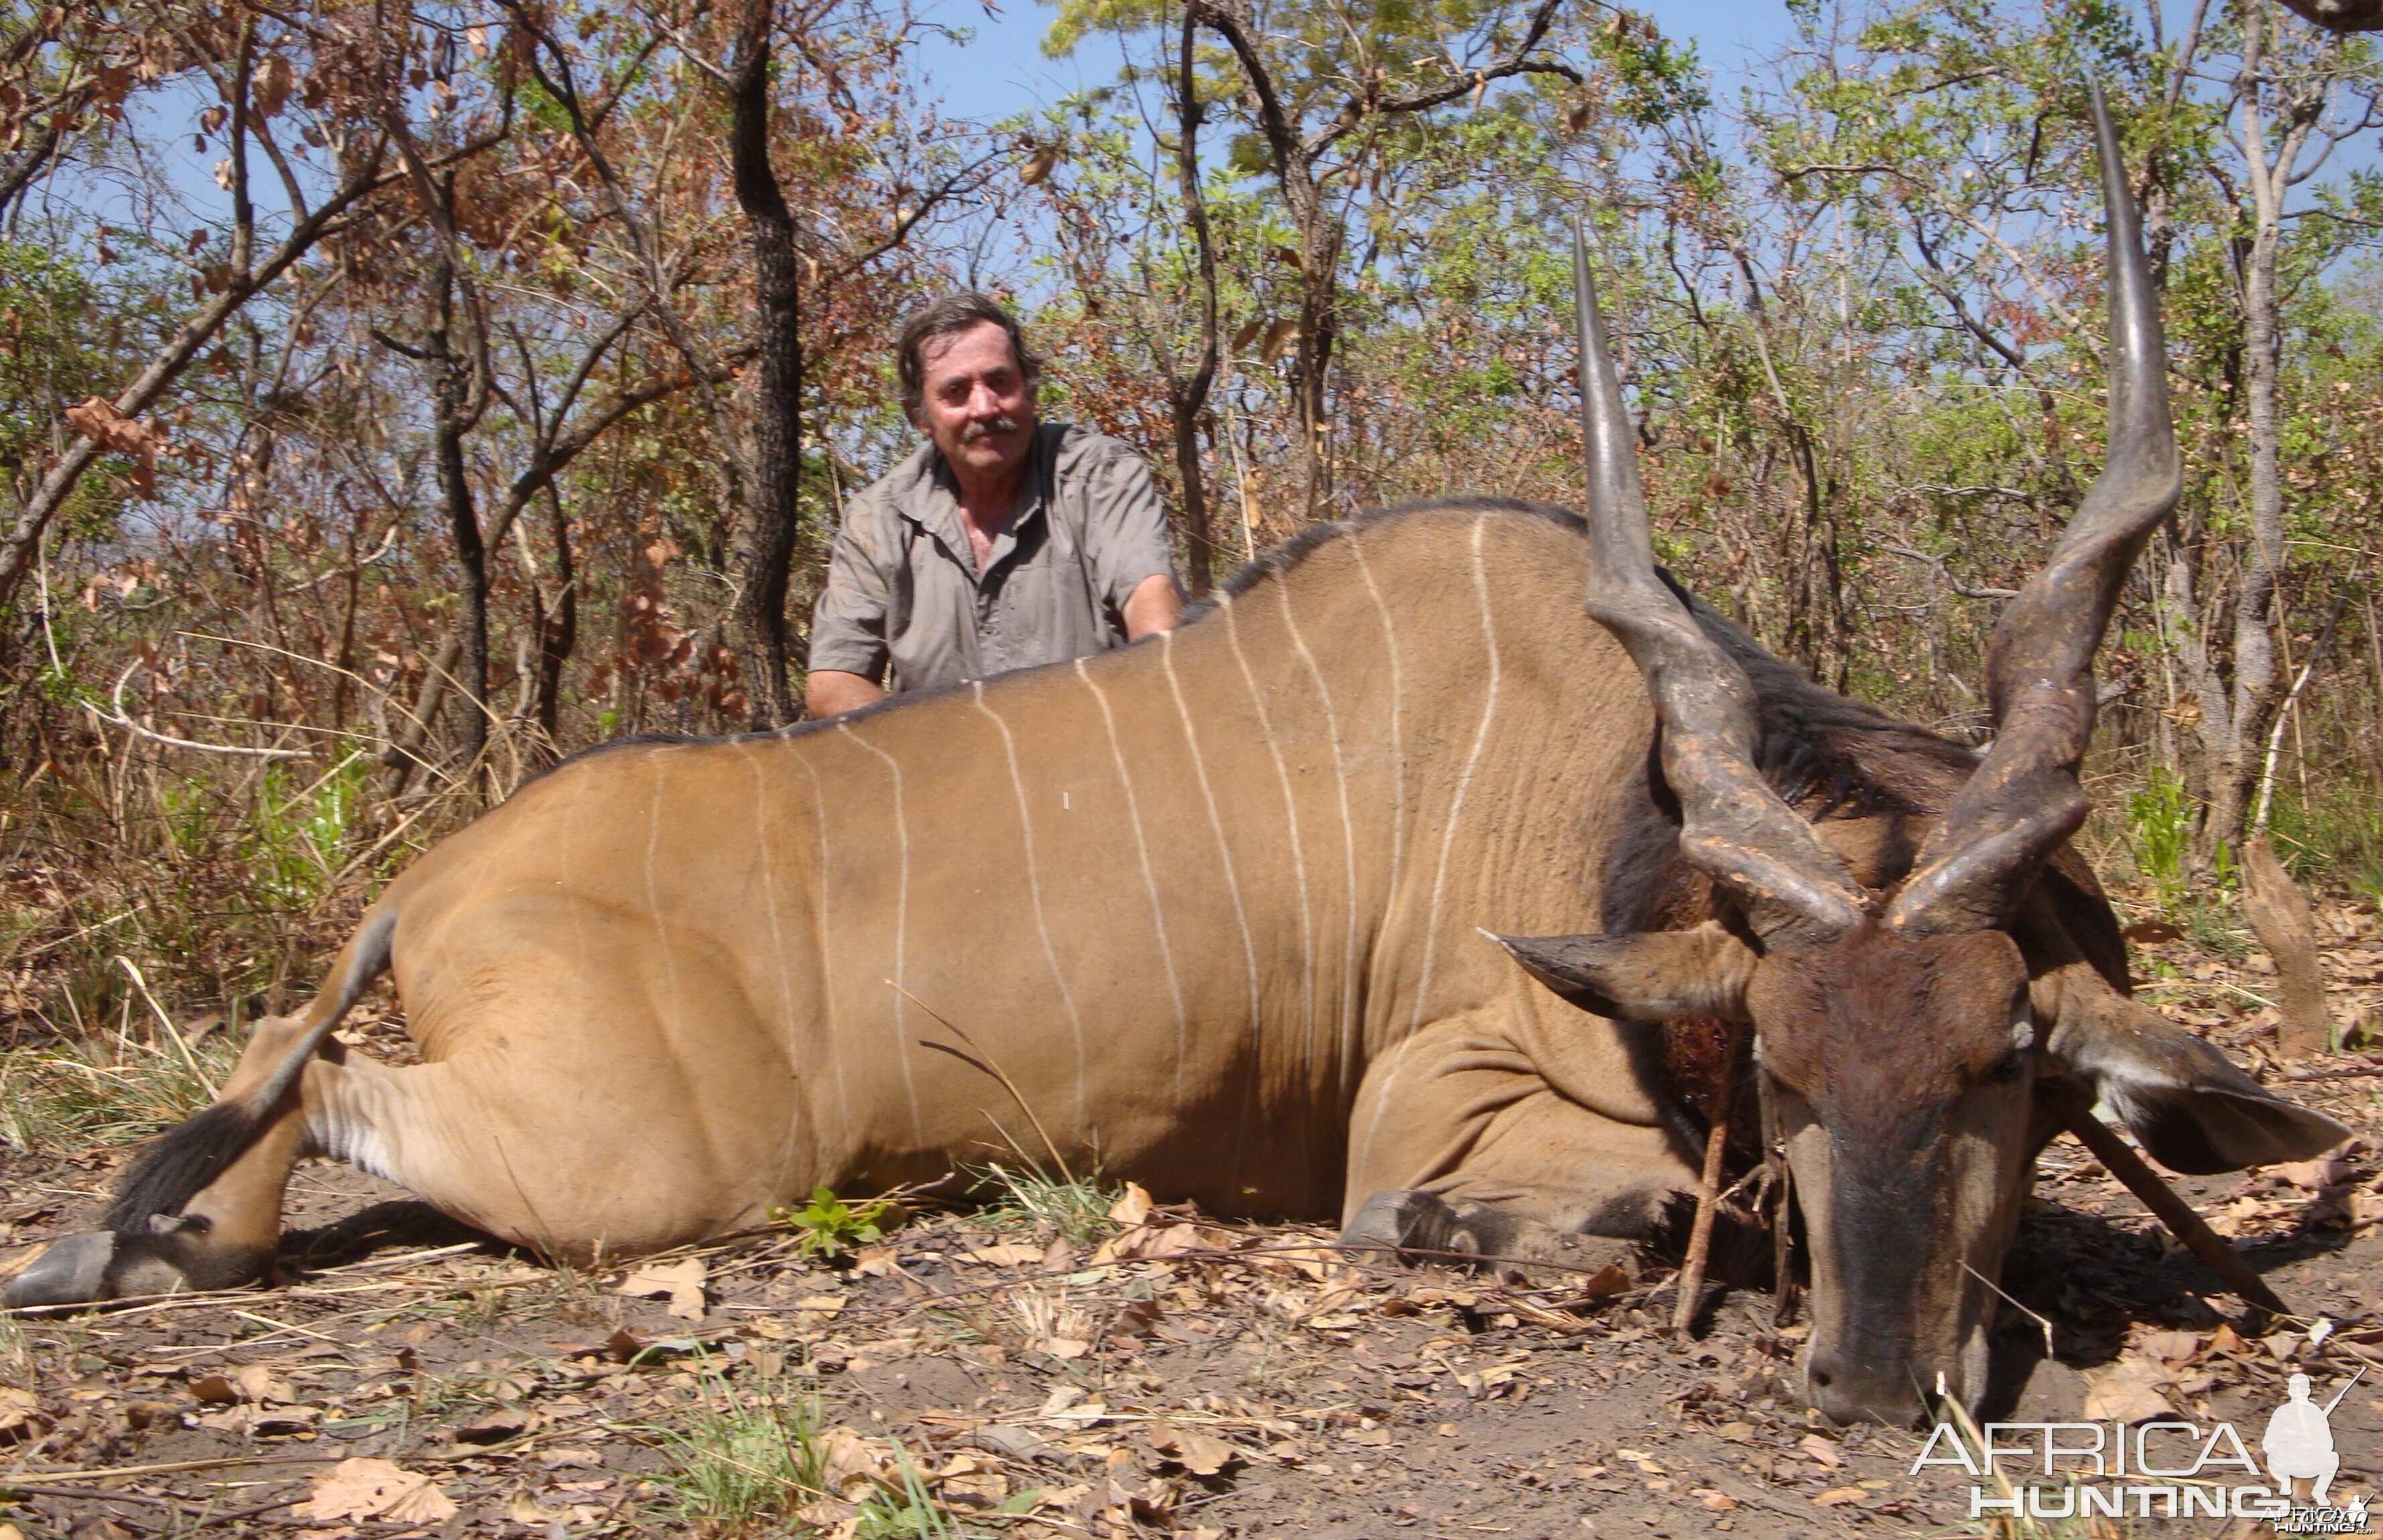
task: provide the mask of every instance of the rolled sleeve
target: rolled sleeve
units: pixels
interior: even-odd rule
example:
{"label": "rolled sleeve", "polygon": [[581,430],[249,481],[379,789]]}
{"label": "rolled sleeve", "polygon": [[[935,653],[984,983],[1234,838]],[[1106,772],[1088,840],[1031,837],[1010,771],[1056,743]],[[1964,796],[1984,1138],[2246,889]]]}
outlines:
{"label": "rolled sleeve", "polygon": [[889,587],[887,574],[865,536],[872,521],[855,508],[845,521],[832,550],[826,585],[815,606],[808,668],[813,671],[827,670],[849,672],[883,684],[888,659]]}
{"label": "rolled sleeve", "polygon": [[1149,471],[1139,457],[1120,444],[1095,469],[1087,489],[1087,549],[1093,579],[1103,603],[1119,611],[1137,587],[1152,575],[1165,575],[1177,584],[1167,518]]}

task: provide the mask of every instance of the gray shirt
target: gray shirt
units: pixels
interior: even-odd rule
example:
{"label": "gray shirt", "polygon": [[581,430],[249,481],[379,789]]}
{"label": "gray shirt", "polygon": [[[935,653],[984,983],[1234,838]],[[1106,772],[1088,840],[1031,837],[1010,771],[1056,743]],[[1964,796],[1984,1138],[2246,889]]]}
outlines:
{"label": "gray shirt", "polygon": [[1141,582],[1174,571],[1164,512],[1143,462],[1123,442],[1072,425],[1039,425],[1011,521],[993,542],[983,573],[977,573],[955,485],[941,453],[929,443],[847,503],[814,619],[809,667],[859,674],[897,692],[966,681],[1014,669],[1067,660],[1125,643],[1122,606]]}

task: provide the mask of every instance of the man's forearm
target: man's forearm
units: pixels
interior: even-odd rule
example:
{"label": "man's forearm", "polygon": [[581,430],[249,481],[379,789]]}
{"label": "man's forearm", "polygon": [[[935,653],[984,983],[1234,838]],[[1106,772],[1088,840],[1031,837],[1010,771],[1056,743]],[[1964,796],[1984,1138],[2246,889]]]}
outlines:
{"label": "man's forearm", "polygon": [[806,685],[806,705],[809,715],[814,720],[836,715],[885,699],[887,694],[876,682],[858,674],[834,670],[813,670],[808,676]]}
{"label": "man's forearm", "polygon": [[1185,611],[1180,594],[1172,576],[1163,573],[1151,575],[1141,582],[1120,609],[1130,641],[1161,631],[1170,630],[1180,622]]}

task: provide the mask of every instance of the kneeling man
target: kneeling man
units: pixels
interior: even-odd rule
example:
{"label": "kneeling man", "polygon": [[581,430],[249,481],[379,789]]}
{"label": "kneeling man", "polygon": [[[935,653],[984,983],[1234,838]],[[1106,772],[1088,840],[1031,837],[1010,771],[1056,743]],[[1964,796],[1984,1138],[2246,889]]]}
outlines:
{"label": "kneeling man", "polygon": [[1040,425],[1035,405],[1040,366],[1008,312],[982,295],[963,292],[936,302],[905,324],[896,354],[906,412],[930,442],[847,504],[813,625],[806,703],[813,718],[833,715],[909,691],[1083,656],[1173,626],[1183,614],[1164,513],[1145,465],[1125,443],[1073,425]]}

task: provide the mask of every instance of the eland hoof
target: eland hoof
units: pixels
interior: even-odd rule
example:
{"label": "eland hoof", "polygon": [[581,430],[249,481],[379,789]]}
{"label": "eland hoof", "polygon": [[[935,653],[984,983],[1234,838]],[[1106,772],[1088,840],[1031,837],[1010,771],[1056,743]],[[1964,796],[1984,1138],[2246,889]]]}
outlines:
{"label": "eland hoof", "polygon": [[209,1222],[197,1216],[151,1215],[146,1232],[98,1230],[70,1236],[53,1243],[0,1291],[0,1303],[10,1309],[85,1303],[242,1286],[263,1276],[272,1258],[237,1248],[206,1249]]}
{"label": "eland hoof", "polygon": [[53,1243],[11,1280],[0,1297],[0,1302],[11,1309],[90,1302],[114,1297],[108,1275],[117,1249],[118,1238],[112,1232],[103,1230],[74,1235]]}

